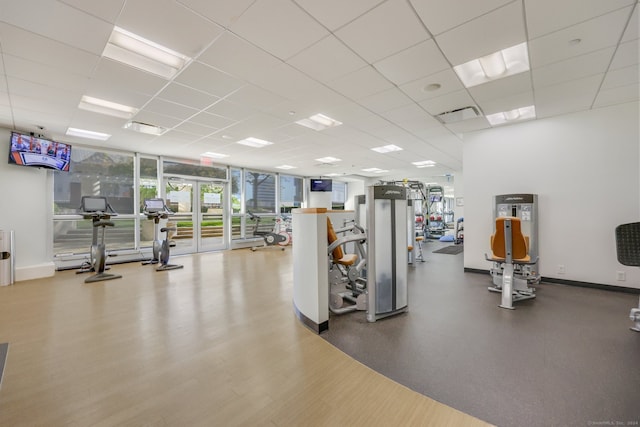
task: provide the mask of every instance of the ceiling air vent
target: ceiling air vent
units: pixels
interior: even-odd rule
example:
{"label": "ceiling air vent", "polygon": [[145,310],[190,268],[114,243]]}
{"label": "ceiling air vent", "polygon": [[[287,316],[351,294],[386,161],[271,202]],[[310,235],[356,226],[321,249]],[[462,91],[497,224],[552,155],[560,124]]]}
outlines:
{"label": "ceiling air vent", "polygon": [[444,124],[448,124],[479,117],[481,116],[479,109],[475,106],[468,106],[470,107],[465,107],[446,112],[440,113],[434,117]]}

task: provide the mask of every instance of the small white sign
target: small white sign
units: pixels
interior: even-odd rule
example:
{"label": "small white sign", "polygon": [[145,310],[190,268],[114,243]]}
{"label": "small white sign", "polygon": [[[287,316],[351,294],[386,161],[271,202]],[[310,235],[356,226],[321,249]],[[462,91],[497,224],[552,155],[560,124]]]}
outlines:
{"label": "small white sign", "polygon": [[219,193],[204,193],[203,195],[203,199],[205,204],[220,204],[221,200],[221,194]]}

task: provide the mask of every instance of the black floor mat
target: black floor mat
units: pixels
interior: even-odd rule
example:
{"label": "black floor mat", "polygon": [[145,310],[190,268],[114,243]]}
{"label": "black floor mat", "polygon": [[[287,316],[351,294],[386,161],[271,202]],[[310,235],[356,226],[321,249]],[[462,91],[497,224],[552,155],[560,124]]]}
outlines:
{"label": "black floor mat", "polygon": [[463,252],[463,245],[452,245],[433,251],[433,253],[447,254],[451,254],[454,255],[459,254]]}

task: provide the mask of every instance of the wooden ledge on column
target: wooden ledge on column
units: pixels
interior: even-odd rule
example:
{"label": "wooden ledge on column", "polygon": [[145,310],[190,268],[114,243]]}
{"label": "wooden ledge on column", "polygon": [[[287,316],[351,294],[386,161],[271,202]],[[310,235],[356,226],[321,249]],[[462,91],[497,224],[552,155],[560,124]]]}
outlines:
{"label": "wooden ledge on column", "polygon": [[301,214],[315,214],[326,213],[328,209],[324,208],[294,208],[296,209],[292,209],[292,213]]}

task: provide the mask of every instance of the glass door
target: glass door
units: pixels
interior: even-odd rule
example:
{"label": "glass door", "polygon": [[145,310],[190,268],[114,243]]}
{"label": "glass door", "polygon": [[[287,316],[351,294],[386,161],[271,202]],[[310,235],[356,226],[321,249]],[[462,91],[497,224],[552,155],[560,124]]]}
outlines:
{"label": "glass door", "polygon": [[166,204],[175,214],[169,218],[167,227],[175,227],[176,231],[170,233],[170,237],[175,243],[172,253],[181,254],[226,249],[228,245],[228,239],[225,191],[226,183],[207,182],[171,177],[165,179]]}
{"label": "glass door", "polygon": [[226,249],[228,239],[227,232],[225,201],[225,183],[199,182],[197,183],[199,198],[199,213],[198,220],[199,228],[197,245],[199,251],[206,251]]}

